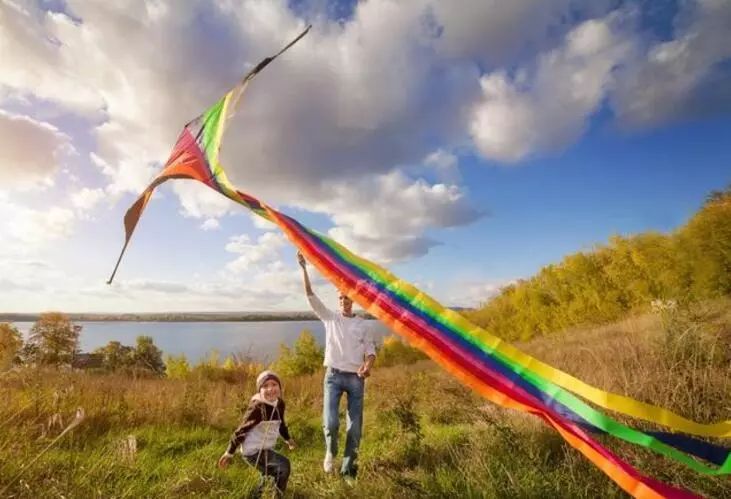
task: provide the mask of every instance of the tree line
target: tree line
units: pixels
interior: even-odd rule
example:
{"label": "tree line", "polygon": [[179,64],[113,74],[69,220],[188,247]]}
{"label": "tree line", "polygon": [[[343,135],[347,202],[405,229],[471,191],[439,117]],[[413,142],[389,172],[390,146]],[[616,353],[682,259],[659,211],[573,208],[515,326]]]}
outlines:
{"label": "tree line", "polygon": [[613,236],[607,244],[598,246],[592,250],[568,255],[559,263],[545,266],[535,276],[506,286],[494,297],[477,309],[466,313],[469,318],[492,333],[504,338],[525,340],[535,336],[546,335],[580,325],[600,324],[616,320],[631,312],[648,310],[653,302],[689,303],[731,295],[731,185],[723,191],[715,191],[708,195],[701,209],[683,226],[669,234],[649,232],[631,236]]}
{"label": "tree line", "polygon": [[31,367],[49,366],[54,367],[89,367],[112,371],[124,370],[150,373],[158,375],[164,374],[165,368],[161,351],[149,336],[137,336],[135,347],[124,345],[117,341],[111,341],[105,346],[97,349],[90,353],[81,353],[79,346],[79,337],[83,327],[70,320],[69,316],[60,312],[48,312],[42,314],[32,327],[27,341],[23,341],[22,335],[16,327],[9,323],[0,323],[0,370],[17,365]]}
{"label": "tree line", "polygon": [[[79,338],[82,327],[73,323],[68,315],[58,312],[42,313],[37,322],[32,326],[28,340],[24,342],[20,331],[10,323],[0,323],[0,371],[16,366],[35,367],[76,368],[105,373],[120,373],[136,375],[166,376],[173,379],[201,378],[236,383],[249,379],[264,368],[264,364],[253,359],[247,354],[229,355],[222,359],[217,351],[213,350],[196,364],[191,364],[185,355],[164,355],[149,336],[138,336],[135,346],[124,345],[118,341],[112,341],[90,353],[82,353],[79,349]],[[324,351],[310,331],[304,329],[292,346],[281,343],[278,357],[268,366],[285,376],[294,376],[312,374],[322,369]],[[386,338],[378,353],[377,364],[383,366],[412,363],[427,358],[422,353],[392,336]]]}

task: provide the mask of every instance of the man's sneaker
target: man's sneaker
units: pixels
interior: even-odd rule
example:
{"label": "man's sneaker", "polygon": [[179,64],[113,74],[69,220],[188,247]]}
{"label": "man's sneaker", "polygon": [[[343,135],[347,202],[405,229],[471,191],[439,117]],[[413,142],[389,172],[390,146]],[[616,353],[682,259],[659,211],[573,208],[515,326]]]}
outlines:
{"label": "man's sneaker", "polygon": [[327,453],[324,459],[323,464],[323,468],[326,474],[327,473],[331,473],[333,470],[333,455],[329,453]]}
{"label": "man's sneaker", "polygon": [[346,485],[353,487],[356,485],[356,478],[350,475],[343,475],[343,479]]}

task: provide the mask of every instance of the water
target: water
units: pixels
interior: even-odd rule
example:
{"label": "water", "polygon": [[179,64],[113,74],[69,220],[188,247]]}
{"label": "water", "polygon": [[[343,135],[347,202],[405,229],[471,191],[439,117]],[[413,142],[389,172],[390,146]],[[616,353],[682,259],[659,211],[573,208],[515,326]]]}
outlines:
{"label": "water", "polygon": [[[176,355],[185,354],[189,361],[197,361],[213,350],[217,350],[222,358],[229,354],[243,354],[262,361],[272,360],[277,357],[280,343],[292,346],[303,330],[309,330],[320,344],[324,344],[324,326],[319,321],[223,322],[74,322],[83,327],[80,336],[81,351],[88,352],[105,345],[110,341],[118,341],[124,345],[134,346],[136,337],[142,335],[151,336],[155,344],[166,354]],[[379,321],[367,321],[378,343],[390,333],[386,327]],[[17,322],[13,324],[27,337],[33,322]]]}

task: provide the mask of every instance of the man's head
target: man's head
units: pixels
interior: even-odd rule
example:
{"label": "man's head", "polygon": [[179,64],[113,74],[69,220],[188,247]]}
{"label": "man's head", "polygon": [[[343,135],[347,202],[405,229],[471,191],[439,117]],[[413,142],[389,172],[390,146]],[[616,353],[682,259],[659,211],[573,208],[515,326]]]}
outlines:
{"label": "man's head", "polygon": [[352,308],[353,302],[348,296],[341,292],[339,295],[339,304],[340,310],[342,314],[348,316],[352,315]]}

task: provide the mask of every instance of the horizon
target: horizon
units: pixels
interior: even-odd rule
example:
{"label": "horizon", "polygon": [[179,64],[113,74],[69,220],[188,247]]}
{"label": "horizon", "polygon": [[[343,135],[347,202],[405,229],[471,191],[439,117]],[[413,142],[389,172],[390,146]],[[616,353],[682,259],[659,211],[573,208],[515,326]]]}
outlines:
{"label": "horizon", "polygon": [[[194,182],[171,181],[158,190],[147,207],[112,286],[105,284],[124,241],[123,214],[160,169],[184,124],[225,93],[254,63],[273,53],[310,23],[312,31],[254,79],[222,142],[221,162],[233,184],[398,275],[449,307],[473,308],[488,300],[503,286],[536,274],[543,266],[607,242],[611,236],[674,231],[701,207],[708,193],[731,185],[731,93],[731,3],[709,0],[575,4],[561,0],[525,0],[498,5],[474,0],[455,10],[436,0],[394,2],[337,0],[222,3],[214,0],[196,0],[183,9],[170,1],[103,8],[93,3],[70,0],[29,3],[0,2],[0,46],[7,47],[0,71],[0,313],[36,315],[44,310],[86,310],[72,314],[199,314],[296,313],[308,310],[294,250],[280,233],[231,202]],[[312,269],[314,290],[326,304],[335,304],[336,290]]]}

